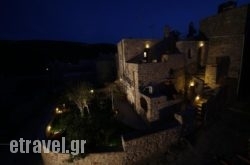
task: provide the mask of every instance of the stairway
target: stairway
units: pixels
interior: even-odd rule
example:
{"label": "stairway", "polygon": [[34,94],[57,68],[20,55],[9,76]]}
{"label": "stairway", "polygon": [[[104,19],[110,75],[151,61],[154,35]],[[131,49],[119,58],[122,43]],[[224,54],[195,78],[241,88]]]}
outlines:
{"label": "stairway", "polygon": [[205,67],[204,69],[200,69],[196,75],[195,73],[195,77],[200,79],[204,81],[205,79]]}
{"label": "stairway", "polygon": [[212,88],[209,86],[207,86],[209,85],[205,83],[203,87],[203,95],[202,93],[203,97],[208,98],[212,95],[213,95],[213,91],[214,92]]}
{"label": "stairway", "polygon": [[195,104],[196,110],[196,124],[198,127],[202,126],[204,122],[205,112],[204,105],[205,107],[206,101],[207,100],[199,100],[201,101],[197,101]]}

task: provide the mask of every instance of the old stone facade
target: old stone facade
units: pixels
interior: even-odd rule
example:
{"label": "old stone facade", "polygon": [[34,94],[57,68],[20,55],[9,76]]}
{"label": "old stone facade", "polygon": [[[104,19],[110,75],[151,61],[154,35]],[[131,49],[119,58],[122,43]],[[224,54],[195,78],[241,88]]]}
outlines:
{"label": "old stone facade", "polygon": [[[127,97],[130,103],[134,105],[135,110],[149,121],[153,121],[159,119],[159,110],[179,102],[183,99],[181,97],[177,97],[178,94],[183,93],[185,84],[185,57],[183,54],[179,53],[170,54],[165,50],[157,52],[158,51],[154,49],[159,47],[159,45],[165,45],[164,41],[160,40],[153,40],[125,39],[118,43],[118,74],[119,78],[124,90],[127,94]],[[161,92],[160,85],[167,82],[173,84],[176,91],[174,98],[169,98]]]}
{"label": "old stone facade", "polygon": [[[200,29],[200,33],[203,37],[193,40],[185,40],[175,42],[176,51],[170,53],[168,47],[173,43],[167,37],[161,40],[145,39],[123,39],[118,44],[118,52],[117,56],[118,68],[118,77],[121,83],[129,101],[133,104],[136,111],[148,121],[154,121],[159,119],[159,110],[180,102],[185,94],[188,90],[189,82],[196,79],[196,94],[204,94],[203,89],[205,85],[211,88],[216,88],[224,84],[229,79],[235,81],[238,87],[232,87],[238,90],[230,94],[236,96],[242,89],[239,84],[244,71],[242,67],[243,56],[246,56],[246,45],[249,39],[249,34],[246,32],[249,27],[249,6],[247,5],[238,8],[234,8],[221,12],[216,15],[201,20]],[[172,90],[168,90],[164,93],[159,86],[168,84],[171,83],[176,91],[171,99],[168,94]]]}
{"label": "old stone facade", "polygon": [[235,81],[235,84],[237,84],[236,90],[233,95],[238,96],[242,95],[242,91],[246,91],[247,86],[240,85],[240,81],[246,79],[246,66],[243,66],[243,58],[246,58],[248,52],[249,54],[249,47],[248,49],[250,33],[249,35],[250,21],[250,14],[249,5],[245,5],[240,7],[227,10],[216,15],[201,20],[200,25],[200,30],[209,40],[209,46],[207,62],[208,66],[206,70],[206,82],[212,86],[216,84],[221,84],[224,80],[229,78]]}
{"label": "old stone facade", "polygon": [[[163,40],[131,39],[124,39],[118,43],[118,75],[124,90],[127,94],[127,98],[131,104],[133,104],[136,111],[148,121],[154,121],[159,119],[159,111],[172,105],[180,103],[183,99],[187,79],[186,74],[192,75],[197,73],[200,68],[205,67],[207,56],[207,41],[180,41],[175,44],[178,51],[169,54],[167,47],[168,42]],[[168,86],[169,84],[173,84],[174,91],[175,89],[177,93],[173,93],[173,98],[167,93],[171,91],[171,88],[166,93],[162,92],[161,86]]]}

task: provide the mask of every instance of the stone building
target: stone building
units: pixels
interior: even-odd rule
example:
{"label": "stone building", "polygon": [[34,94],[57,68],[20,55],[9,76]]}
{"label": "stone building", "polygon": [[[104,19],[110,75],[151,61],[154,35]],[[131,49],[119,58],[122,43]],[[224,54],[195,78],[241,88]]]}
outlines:
{"label": "stone building", "polygon": [[[205,41],[186,41],[176,43],[170,36],[162,38],[162,40],[142,39],[123,39],[118,44],[118,54],[117,58],[118,64],[118,76],[129,101],[134,107],[139,114],[149,121],[154,121],[160,118],[166,109],[166,108],[179,103],[183,100],[183,95],[185,90],[186,72],[194,75],[197,71],[198,66],[197,59],[197,54],[200,55],[200,59],[199,63],[203,66],[205,57],[205,51],[200,51],[200,47],[205,47]],[[181,53],[177,47],[181,47],[180,51],[187,51],[190,53]],[[185,50],[187,46],[189,49]]]}
{"label": "stone building", "polygon": [[234,6],[226,7],[225,12],[221,9],[217,15],[211,16],[201,20],[200,25],[200,29],[203,34],[209,39],[209,46],[206,71],[205,81],[211,86],[218,85],[222,84],[226,80],[230,80],[233,88],[232,91],[234,96],[238,96],[238,98],[242,98],[247,96],[246,90],[250,88],[242,83],[248,79],[246,78],[247,72],[247,63],[249,56],[250,35],[249,31],[250,27],[250,5],[246,5],[239,7]]}
{"label": "stone building", "polygon": [[232,96],[243,96],[245,86],[242,86],[242,81],[246,80],[246,65],[245,61],[247,57],[249,41],[250,36],[248,32],[250,22],[249,19],[249,5],[238,7],[233,7],[224,11],[221,8],[219,14],[201,20],[200,25],[200,33],[194,40],[187,40],[177,41],[172,33],[165,34],[164,38],[160,40],[150,39],[122,39],[118,44],[117,65],[118,77],[130,103],[133,105],[135,110],[148,121],[154,121],[160,119],[162,114],[171,106],[180,103],[189,91],[189,85],[190,81],[194,81],[195,85],[194,90],[196,95],[205,95],[206,89],[214,89],[226,84],[230,85],[231,93]]}

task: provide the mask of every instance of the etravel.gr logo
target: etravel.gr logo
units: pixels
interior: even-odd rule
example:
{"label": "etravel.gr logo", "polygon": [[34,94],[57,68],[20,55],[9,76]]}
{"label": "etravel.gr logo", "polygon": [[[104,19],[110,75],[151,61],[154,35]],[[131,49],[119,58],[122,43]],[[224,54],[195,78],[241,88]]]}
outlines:
{"label": "etravel.gr logo", "polygon": [[69,153],[73,155],[77,155],[83,153],[84,153],[84,147],[86,143],[86,140],[72,140],[70,144],[70,149],[66,149],[65,138],[66,137],[62,137],[61,141],[57,140],[35,140],[33,141],[29,140],[25,140],[22,138],[21,138],[18,140],[14,140],[10,141],[10,152],[13,153],[32,153],[30,152],[37,153],[42,153],[40,152],[47,153],[51,152],[58,153]]}

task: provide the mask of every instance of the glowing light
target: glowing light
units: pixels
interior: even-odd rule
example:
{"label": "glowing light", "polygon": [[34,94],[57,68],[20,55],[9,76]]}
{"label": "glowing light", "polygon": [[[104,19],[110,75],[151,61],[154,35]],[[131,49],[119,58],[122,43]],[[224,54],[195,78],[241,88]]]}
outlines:
{"label": "glowing light", "polygon": [[147,49],[151,46],[147,43],[145,46]]}
{"label": "glowing light", "polygon": [[50,70],[48,69],[50,68],[46,68],[46,71]]}
{"label": "glowing light", "polygon": [[50,132],[51,130],[51,126],[49,124],[47,127],[47,131]]}
{"label": "glowing light", "polygon": [[55,134],[53,135],[60,133],[60,131],[56,131],[52,133]]}
{"label": "glowing light", "polygon": [[191,87],[195,86],[195,82],[193,81],[191,81],[189,85]]}
{"label": "glowing light", "polygon": [[199,47],[203,47],[204,45],[204,43],[202,42],[200,42]]}
{"label": "glowing light", "polygon": [[56,114],[60,114],[64,112],[57,107],[55,110],[56,110]]}
{"label": "glowing light", "polygon": [[200,96],[198,94],[195,98],[196,101],[199,101],[200,100]]}
{"label": "glowing light", "polygon": [[157,59],[153,59],[152,61],[153,63],[157,63]]}
{"label": "glowing light", "polygon": [[90,93],[93,94],[94,92],[93,88],[92,90],[91,88]]}
{"label": "glowing light", "polygon": [[144,58],[148,57],[147,56],[147,52],[144,52]]}

